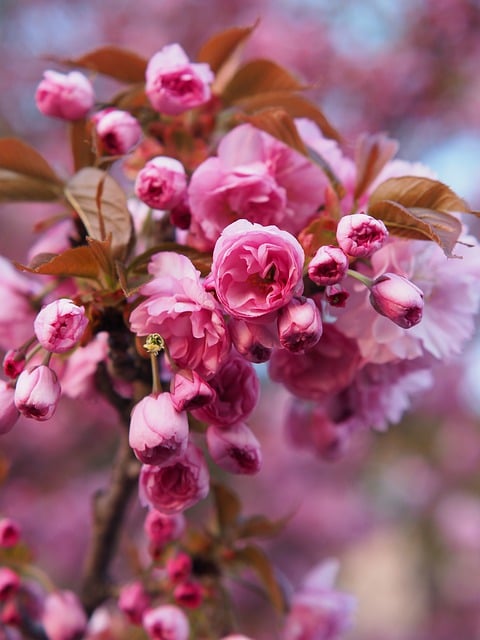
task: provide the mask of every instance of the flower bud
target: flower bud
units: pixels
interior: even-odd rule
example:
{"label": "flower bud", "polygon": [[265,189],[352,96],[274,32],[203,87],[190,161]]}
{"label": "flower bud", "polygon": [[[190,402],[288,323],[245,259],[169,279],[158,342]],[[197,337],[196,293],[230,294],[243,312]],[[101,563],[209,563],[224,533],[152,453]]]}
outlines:
{"label": "flower bud", "polygon": [[19,418],[19,412],[14,401],[15,391],[8,383],[3,380],[0,380],[0,434],[5,434],[11,430]]}
{"label": "flower bud", "polygon": [[331,306],[344,308],[346,304],[346,302],[350,295],[348,291],[339,284],[330,285],[325,288],[325,297],[327,301]]}
{"label": "flower bud", "polygon": [[119,609],[124,613],[130,622],[130,623],[138,625],[142,623],[142,619],[144,614],[150,605],[150,597],[141,582],[138,581],[122,586],[119,597],[118,604]]}
{"label": "flower bud", "polygon": [[177,604],[192,609],[199,607],[202,602],[203,596],[202,588],[197,582],[188,581],[181,584],[177,584],[173,591],[174,598]]}
{"label": "flower bud", "polygon": [[152,508],[146,516],[144,523],[144,530],[150,542],[152,550],[160,551],[169,543],[180,538],[184,531],[186,526],[185,517],[182,513],[178,513],[170,515],[164,514]]}
{"label": "flower bud", "polygon": [[149,610],[144,614],[142,623],[145,630],[151,640],[188,640],[190,629],[189,623],[187,617],[179,607],[172,605],[163,605]]}
{"label": "flower bud", "polygon": [[143,169],[141,169],[137,175],[135,183],[135,192],[137,197],[153,209],[171,209],[182,202],[186,190],[187,182],[185,170],[182,164],[176,159],[164,156],[158,156],[147,162]]}
{"label": "flower bud", "polygon": [[301,297],[292,299],[288,304],[279,311],[277,323],[280,343],[282,346],[290,351],[297,353],[314,346],[319,340],[322,334],[323,329],[320,313],[314,301],[310,298]]}
{"label": "flower bud", "polygon": [[145,464],[152,465],[162,464],[174,457],[183,455],[187,448],[189,428],[186,412],[179,412],[175,409],[170,392],[157,395],[150,395],[145,397],[136,404],[132,411],[129,435],[129,442],[137,458]]}
{"label": "flower bud", "polygon": [[86,316],[84,307],[75,305],[70,299],[62,298],[51,303],[42,308],[38,314],[34,322],[34,328],[36,336],[42,346],[48,351],[54,353],[63,353],[73,348],[79,342],[83,335],[88,324],[88,320]]}
{"label": "flower bud", "polygon": [[12,595],[17,592],[20,585],[20,579],[17,573],[6,567],[0,567],[0,602],[4,602]]}
{"label": "flower bud", "polygon": [[45,365],[40,365],[32,369],[23,371],[18,378],[16,385],[14,396],[14,400],[17,410],[26,417],[42,421],[50,419],[53,415],[56,409],[61,393],[61,388],[57,376],[54,371]]}
{"label": "flower bud", "polygon": [[9,518],[0,518],[0,547],[7,548],[11,547],[16,545],[20,539],[21,535],[20,528],[17,523]]}
{"label": "flower bud", "polygon": [[339,220],[336,233],[337,240],[340,247],[348,256],[359,257],[369,257],[383,245],[388,235],[388,231],[383,221],[377,219],[363,213],[355,213],[357,214],[345,215]]}
{"label": "flower bud", "polygon": [[171,582],[174,583],[184,582],[190,575],[192,568],[192,561],[189,555],[183,552],[179,552],[174,557],[167,559],[166,568],[167,574]]}
{"label": "flower bud", "polygon": [[107,108],[97,113],[93,116],[92,120],[96,128],[96,132],[102,151],[110,155],[123,155],[129,152],[140,140],[142,133],[140,125],[136,119],[128,112],[111,108]]}
{"label": "flower bud", "polygon": [[244,358],[253,363],[260,363],[267,362],[271,355],[273,348],[278,345],[278,337],[276,334],[274,323],[264,324],[249,323],[241,319],[231,318],[228,326],[232,342],[236,349]]}
{"label": "flower bud", "polygon": [[37,87],[35,98],[37,107],[43,115],[69,120],[76,120],[85,117],[94,104],[94,92],[91,83],[82,73],[75,71],[65,74],[47,69],[44,73],[44,78]]}
{"label": "flower bud", "polygon": [[176,373],[172,380],[171,387],[171,398],[174,406],[177,411],[189,411],[203,406],[214,400],[215,396],[215,390],[194,371],[188,371],[184,370]]}
{"label": "flower bud", "polygon": [[397,274],[391,273],[385,273],[374,281],[370,289],[370,301],[375,310],[380,314],[385,316],[401,327],[407,329],[419,323],[422,318],[424,304],[422,291],[414,284],[406,278]]}
{"label": "flower bud", "polygon": [[4,357],[3,364],[3,369],[6,376],[14,380],[23,370],[25,366],[26,358],[24,352],[20,350],[16,350],[12,349],[7,352]]}
{"label": "flower bud", "polygon": [[57,591],[47,595],[44,604],[44,609],[41,618],[42,624],[49,640],[73,640],[82,636],[86,629],[87,625],[87,618],[85,613],[77,596],[72,591]]}
{"label": "flower bud", "polygon": [[310,262],[308,268],[308,276],[314,283],[320,286],[332,285],[337,283],[345,276],[349,263],[348,258],[344,251],[338,247],[327,245],[319,248]]}
{"label": "flower bud", "polygon": [[215,463],[223,469],[232,473],[239,474],[246,474],[251,475],[257,473],[260,469],[262,461],[262,457],[260,444],[255,436],[248,426],[243,423],[239,423],[226,429],[212,426],[208,428],[206,436],[208,449],[211,456]]}

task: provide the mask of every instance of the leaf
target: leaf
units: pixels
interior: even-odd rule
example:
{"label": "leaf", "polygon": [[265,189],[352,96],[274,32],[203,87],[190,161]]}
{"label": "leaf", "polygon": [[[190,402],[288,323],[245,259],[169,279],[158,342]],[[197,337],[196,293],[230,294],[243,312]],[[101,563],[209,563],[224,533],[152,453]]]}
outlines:
{"label": "leaf", "polygon": [[28,201],[37,202],[45,202],[57,200],[61,192],[61,188],[51,182],[47,182],[40,179],[20,174],[10,171],[0,169],[0,202],[24,202]]}
{"label": "leaf", "polygon": [[39,254],[29,266],[15,263],[16,268],[22,271],[45,275],[80,277],[97,279],[99,272],[99,265],[91,248],[87,246],[82,246],[69,249],[60,254],[55,255],[49,254]]}
{"label": "leaf", "polygon": [[91,123],[84,119],[80,119],[71,122],[69,127],[70,137],[70,141],[74,163],[75,172],[83,168],[94,165],[96,157],[92,132]]}
{"label": "leaf", "polygon": [[284,91],[298,91],[305,88],[288,71],[271,60],[265,59],[257,59],[247,63],[239,69],[225,87],[222,93],[222,98],[225,104],[229,105],[234,103],[241,98],[246,98],[253,95],[269,92]]}
{"label": "leaf", "polygon": [[118,183],[109,175],[96,168],[88,167],[79,171],[68,183],[65,190],[65,196],[84,224],[90,237],[97,240],[105,240],[111,233],[113,256],[119,258],[124,257],[132,234],[132,221],[127,205],[127,198],[125,193]]}
{"label": "leaf", "polygon": [[283,529],[292,516],[287,516],[275,521],[269,519],[262,515],[255,515],[244,520],[237,528],[237,538],[258,537],[270,537],[278,535]]}
{"label": "leaf", "polygon": [[357,171],[356,184],[354,194],[355,199],[359,198],[378,175],[389,160],[396,154],[399,145],[397,141],[389,138],[385,134],[380,133],[372,135],[366,134],[360,136],[357,141],[355,152],[355,160]]}
{"label": "leaf", "polygon": [[322,132],[326,137],[340,141],[342,136],[339,133],[330,123],[320,109],[304,97],[289,91],[270,91],[265,93],[260,93],[235,100],[233,104],[237,106],[248,113],[252,113],[270,107],[281,107],[294,118],[307,118],[315,122]]}
{"label": "leaf", "polygon": [[370,196],[369,202],[370,206],[380,200],[392,200],[406,207],[416,207],[438,211],[463,212],[468,213],[470,209],[465,201],[454,193],[449,187],[439,181],[424,177],[408,176],[390,178],[381,183]]}
{"label": "leaf", "polygon": [[213,484],[213,494],[215,502],[215,506],[219,528],[223,532],[236,524],[241,511],[241,503],[236,493],[222,484]]}
{"label": "leaf", "polygon": [[235,559],[255,570],[267,592],[270,600],[275,609],[280,613],[284,613],[287,608],[286,600],[281,588],[276,578],[274,570],[270,561],[262,549],[257,546],[251,545],[235,551]]}
{"label": "leaf", "polygon": [[107,45],[95,49],[76,58],[61,60],[62,64],[89,69],[116,79],[122,82],[131,83],[144,82],[146,68],[148,61],[134,52],[112,45]]}
{"label": "leaf", "polygon": [[268,133],[302,154],[308,156],[306,148],[298,133],[294,122],[290,115],[285,110],[278,108],[270,108],[244,118],[245,121],[250,123],[254,126]]}

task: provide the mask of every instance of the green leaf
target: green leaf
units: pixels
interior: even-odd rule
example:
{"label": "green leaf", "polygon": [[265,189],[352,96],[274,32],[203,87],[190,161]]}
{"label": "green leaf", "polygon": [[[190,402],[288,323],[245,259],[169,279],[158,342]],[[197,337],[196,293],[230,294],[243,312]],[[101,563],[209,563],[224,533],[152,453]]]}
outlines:
{"label": "green leaf", "polygon": [[235,551],[235,560],[253,569],[259,577],[267,593],[272,604],[277,611],[281,613],[286,612],[287,606],[284,594],[276,578],[274,569],[269,559],[262,549],[257,546],[251,545]]}
{"label": "green leaf", "polygon": [[77,172],[68,183],[65,189],[65,196],[84,224],[89,236],[96,240],[105,240],[111,233],[113,257],[121,259],[126,253],[132,233],[132,221],[127,205],[127,198],[125,193],[118,183],[109,175],[97,168],[87,167]]}
{"label": "green leaf", "polygon": [[131,83],[144,82],[146,68],[148,61],[134,52],[129,50],[112,45],[107,45],[95,49],[76,58],[60,60],[62,63],[71,66],[85,68],[114,78],[122,82]]}
{"label": "green leaf", "polygon": [[22,271],[45,275],[52,275],[64,277],[80,277],[97,279],[99,272],[99,265],[92,249],[88,246],[82,246],[69,249],[60,254],[39,254],[29,266],[23,265],[19,263],[15,263],[16,268]]}
{"label": "green leaf", "polygon": [[218,522],[220,530],[223,532],[228,529],[235,526],[238,520],[241,510],[241,503],[236,493],[235,493],[224,485],[218,484],[214,484],[212,488]]}
{"label": "green leaf", "polygon": [[239,69],[225,87],[222,93],[222,99],[226,105],[230,105],[243,98],[269,92],[288,91],[292,92],[301,90],[305,88],[299,81],[285,69],[269,59],[258,59],[247,63]]}
{"label": "green leaf", "polygon": [[367,134],[362,135],[358,138],[355,151],[355,161],[357,169],[357,174],[354,195],[356,199],[361,196],[375,179],[386,164],[393,158],[397,151],[399,146],[397,141],[389,138],[383,134],[380,133],[371,135]]}

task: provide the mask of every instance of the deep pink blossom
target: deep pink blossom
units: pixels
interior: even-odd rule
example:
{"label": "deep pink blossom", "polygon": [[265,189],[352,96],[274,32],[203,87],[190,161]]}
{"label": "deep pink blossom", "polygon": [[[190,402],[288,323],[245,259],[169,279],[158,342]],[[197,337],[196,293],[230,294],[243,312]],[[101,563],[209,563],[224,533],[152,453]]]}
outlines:
{"label": "deep pink blossom", "polygon": [[173,595],[176,603],[181,606],[191,609],[195,609],[199,607],[203,600],[203,590],[200,584],[191,580],[176,585],[173,591]]}
{"label": "deep pink blossom", "polygon": [[98,112],[93,116],[92,120],[95,126],[96,135],[101,147],[102,151],[110,155],[124,155],[133,149],[137,145],[141,138],[142,132],[139,122],[129,112],[112,108],[108,108]]}
{"label": "deep pink blossom", "polygon": [[15,390],[11,385],[3,380],[0,380],[0,435],[9,432],[13,427],[17,421],[20,415],[15,403]]}
{"label": "deep pink blossom", "polygon": [[135,192],[139,199],[154,209],[171,209],[181,203],[184,197],[186,191],[187,181],[185,170],[182,164],[176,159],[164,156],[157,156],[146,163],[146,165],[138,172],[135,182]]}
{"label": "deep pink blossom", "polygon": [[17,573],[7,567],[0,567],[0,603],[4,602],[11,596],[18,591],[20,584],[20,578]]}
{"label": "deep pink blossom", "polygon": [[387,229],[383,221],[374,218],[364,213],[357,213],[344,216],[339,220],[336,233],[337,240],[344,253],[357,258],[370,256],[384,244],[388,235]]}
{"label": "deep pink blossom", "polygon": [[171,399],[177,411],[189,411],[203,406],[214,400],[215,396],[215,390],[194,371],[181,370],[175,373],[171,382]]}
{"label": "deep pink blossom", "polygon": [[20,528],[16,521],[6,517],[0,519],[0,547],[8,548],[16,545],[20,539],[21,535]]}
{"label": "deep pink blossom", "polygon": [[161,113],[169,115],[177,115],[185,111],[200,106],[209,100],[211,96],[210,86],[215,78],[208,64],[204,63],[192,63],[180,45],[175,43],[164,47],[149,60],[146,71],[146,93],[154,109]]}
{"label": "deep pink blossom", "polygon": [[193,415],[200,420],[219,427],[228,426],[244,420],[251,414],[257,403],[259,397],[260,385],[254,367],[241,356],[233,350],[228,359],[224,362],[215,375],[208,381],[215,392],[213,400],[201,408],[193,410]]}
{"label": "deep pink blossom", "polygon": [[144,614],[151,605],[151,598],[140,581],[136,581],[125,585],[121,588],[118,600],[118,607],[127,617],[132,624],[140,625]]}
{"label": "deep pink blossom", "polygon": [[168,462],[161,466],[144,465],[141,471],[139,483],[139,493],[142,503],[165,514],[173,514],[181,512],[195,504],[207,496],[209,489],[209,473],[202,453],[196,446],[190,443],[184,456]]}
{"label": "deep pink blossom", "polygon": [[70,350],[79,342],[83,335],[88,324],[88,320],[85,314],[85,310],[83,306],[78,306],[68,299],[62,298],[51,303],[42,308],[38,314],[34,322],[34,328],[37,338],[42,346],[48,351],[55,353],[63,353]]}
{"label": "deep pink blossom", "polygon": [[186,552],[179,552],[174,556],[167,559],[166,566],[167,575],[172,583],[177,583],[185,581],[189,577],[192,570],[192,559]]}
{"label": "deep pink blossom", "polygon": [[348,258],[344,251],[338,247],[327,245],[319,247],[319,248],[310,262],[308,266],[308,276],[314,283],[320,286],[331,285],[338,283],[345,275],[349,264]]}
{"label": "deep pink blossom", "polygon": [[15,389],[14,398],[15,405],[19,412],[26,417],[42,421],[50,419],[55,412],[61,393],[61,388],[56,374],[52,369],[45,365],[40,365],[32,369],[24,370],[18,377]]}
{"label": "deep pink blossom", "polygon": [[142,624],[148,636],[151,640],[188,640],[190,630],[190,626],[187,617],[179,607],[172,605],[161,605],[157,607],[149,610],[144,614]]}
{"label": "deep pink blossom", "polygon": [[294,298],[285,306],[281,308],[278,314],[278,328],[279,338],[281,346],[295,353],[299,353],[314,346],[320,340],[323,330],[320,312],[313,299],[301,296]]}
{"label": "deep pink blossom", "polygon": [[286,305],[294,295],[303,293],[302,271],[304,260],[304,253],[302,247],[292,235],[274,226],[263,227],[259,224],[253,224],[245,220],[238,220],[225,228],[217,242],[213,253],[212,274],[217,295],[225,310],[234,317],[249,320],[267,315]]}
{"label": "deep pink blossom", "polygon": [[37,87],[35,98],[37,107],[44,115],[69,120],[76,120],[85,117],[94,104],[94,91],[90,82],[81,72],[75,71],[64,74],[48,69],[44,74],[44,78]]}
{"label": "deep pink blossom", "polygon": [[347,301],[350,295],[348,291],[340,284],[336,284],[334,285],[328,285],[325,289],[325,298],[329,305],[336,307],[345,307]]}
{"label": "deep pink blossom", "polygon": [[228,324],[228,327],[232,341],[233,346],[244,358],[253,363],[260,363],[268,361],[275,346],[279,346],[278,332],[275,321],[267,323],[255,323],[235,318],[231,318]]}
{"label": "deep pink blossom", "polygon": [[160,512],[154,509],[150,509],[144,521],[144,531],[154,549],[160,550],[169,543],[181,537],[185,529],[185,517],[182,513],[178,513],[169,515]]}
{"label": "deep pink blossom", "polygon": [[179,368],[195,370],[201,376],[207,379],[213,375],[230,350],[230,340],[220,307],[213,296],[204,289],[200,281],[200,275],[188,258],[176,253],[167,252],[154,255],[149,265],[149,271],[155,278],[141,288],[140,293],[147,298],[132,311],[130,318],[131,330],[140,335],[159,333],[164,339],[168,347],[170,356]]}
{"label": "deep pink blossom", "polygon": [[262,456],[260,444],[250,428],[245,423],[238,423],[225,428],[209,427],[206,434],[208,450],[215,463],[223,469],[232,473],[249,475],[257,473],[260,469],[262,461]]}
{"label": "deep pink blossom", "polygon": [[48,594],[45,600],[41,621],[49,640],[75,640],[85,632],[87,625],[87,617],[76,594],[70,591],[56,591]]}
{"label": "deep pink blossom", "polygon": [[129,442],[137,458],[145,464],[152,465],[162,464],[174,457],[182,456],[186,451],[189,432],[187,414],[176,410],[169,392],[146,396],[135,405],[132,411],[129,434]]}
{"label": "deep pink blossom", "polygon": [[402,328],[407,329],[419,323],[422,317],[424,304],[422,291],[413,283],[406,278],[400,275],[392,273],[384,273],[374,281],[370,289],[370,301],[375,310],[389,319]]}
{"label": "deep pink blossom", "polygon": [[24,369],[26,360],[25,354],[22,350],[12,349],[5,354],[3,362],[3,369],[6,376],[10,378],[15,379],[21,372]]}
{"label": "deep pink blossom", "polygon": [[217,157],[209,157],[193,173],[188,191],[192,217],[189,242],[201,249],[210,249],[226,226],[236,219],[244,219],[264,225],[275,225],[293,234],[297,233],[308,224],[324,201],[324,192],[328,181],[322,170],[299,153],[268,134],[259,130],[246,123],[235,128],[224,136],[219,145]]}

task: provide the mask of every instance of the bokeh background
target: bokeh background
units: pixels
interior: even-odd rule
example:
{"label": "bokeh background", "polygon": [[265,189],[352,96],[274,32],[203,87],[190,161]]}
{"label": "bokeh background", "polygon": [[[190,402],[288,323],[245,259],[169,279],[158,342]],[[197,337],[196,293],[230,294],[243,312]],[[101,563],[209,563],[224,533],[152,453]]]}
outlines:
{"label": "bokeh background", "polygon": [[[383,131],[400,141],[399,158],[427,163],[441,179],[480,210],[480,2],[473,0],[343,0],[227,0],[0,0],[0,136],[18,136],[42,151],[61,175],[71,170],[63,124],[39,116],[32,96],[45,68],[62,68],[54,60],[71,57],[111,42],[149,57],[167,43],[180,42],[193,59],[202,42],[222,28],[260,23],[245,49],[244,58],[269,57],[290,69],[311,86],[309,93],[344,136],[346,150],[352,150],[357,133]],[[267,546],[284,578],[293,588],[312,565],[332,555],[341,560],[340,585],[359,597],[357,625],[351,637],[360,640],[480,640],[480,513],[479,348],[476,340],[461,359],[442,371],[435,387],[402,422],[383,434],[360,434],[341,461],[326,463],[309,451],[294,450],[281,427],[286,400],[278,388],[265,383],[262,402],[252,422],[264,449],[264,468],[258,477],[237,482],[248,512],[263,512],[275,518],[296,512],[284,532]],[[33,425],[25,421],[3,439],[2,469],[10,466],[9,478],[0,491],[0,509],[19,519],[40,563],[62,587],[74,586],[87,540],[90,496],[105,480],[115,443],[115,415],[100,403],[81,407],[65,399],[54,422]],[[23,260],[33,240],[35,223],[49,213],[48,206],[15,204],[0,206],[0,252],[10,259]],[[262,606],[243,593],[244,607],[251,607],[245,632],[256,638],[269,637]],[[140,510],[132,508],[128,544],[137,539]]]}

